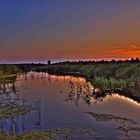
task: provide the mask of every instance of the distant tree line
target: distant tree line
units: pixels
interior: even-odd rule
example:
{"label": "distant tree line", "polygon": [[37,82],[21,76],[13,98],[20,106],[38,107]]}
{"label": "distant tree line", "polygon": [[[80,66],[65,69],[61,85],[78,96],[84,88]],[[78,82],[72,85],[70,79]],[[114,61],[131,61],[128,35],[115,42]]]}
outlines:
{"label": "distant tree line", "polygon": [[69,61],[69,60],[61,62],[51,64],[54,65],[67,64],[74,65],[72,64],[79,65],[86,65],[101,64],[106,64],[111,63],[109,64],[114,63],[140,63],[140,59],[138,58],[130,58],[132,59],[120,60],[114,60],[114,59],[110,61],[108,60],[104,60],[94,61],[96,60],[89,61],[91,60],[87,61]]}

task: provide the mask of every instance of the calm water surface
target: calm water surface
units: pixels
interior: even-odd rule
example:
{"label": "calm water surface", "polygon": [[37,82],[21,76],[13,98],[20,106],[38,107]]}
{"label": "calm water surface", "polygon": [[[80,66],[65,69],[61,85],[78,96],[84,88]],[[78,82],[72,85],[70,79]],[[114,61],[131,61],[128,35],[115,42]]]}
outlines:
{"label": "calm water surface", "polygon": [[18,134],[29,131],[34,130],[43,130],[55,128],[63,128],[71,126],[74,126],[82,128],[88,128],[96,130],[98,133],[106,139],[113,139],[117,138],[122,135],[121,131],[115,129],[117,124],[114,122],[102,122],[96,121],[94,117],[86,112],[92,112],[97,113],[110,114],[131,119],[139,123],[140,121],[140,104],[128,98],[123,97],[116,94],[100,99],[96,99],[95,97],[91,96],[89,97],[88,95],[92,94],[94,87],[84,79],[70,76],[53,76],[46,73],[39,73],[31,72],[27,74],[18,75],[17,79],[14,85],[16,89],[11,91],[10,90],[12,86],[11,84],[7,84],[6,87],[7,92],[10,92],[6,95],[2,94],[0,99],[7,98],[18,99],[23,101],[24,103],[38,108],[38,109],[29,113],[25,115],[12,120],[1,121],[0,126],[1,129],[7,131],[11,131],[11,124],[15,124],[16,128],[15,129],[15,133]]}

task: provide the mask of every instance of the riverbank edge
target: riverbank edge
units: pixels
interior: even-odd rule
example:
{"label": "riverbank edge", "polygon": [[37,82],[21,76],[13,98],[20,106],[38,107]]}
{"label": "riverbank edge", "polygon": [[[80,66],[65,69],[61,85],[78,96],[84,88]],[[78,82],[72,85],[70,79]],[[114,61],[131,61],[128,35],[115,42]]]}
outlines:
{"label": "riverbank edge", "polygon": [[[94,87],[99,88],[102,90],[98,93],[96,93],[96,95],[100,97],[112,94],[112,93],[116,93],[122,96],[124,96],[130,98],[135,101],[139,103],[140,103],[140,94],[134,92],[136,91],[133,90],[137,90],[137,87],[139,91],[139,86],[136,86],[132,85],[134,86],[126,85],[125,82],[124,84],[122,79],[120,79],[116,80],[115,77],[112,81],[115,79],[115,82],[121,83],[117,85],[122,85],[119,87],[120,86],[115,87],[111,88],[113,87],[105,87],[101,88],[103,87],[97,85],[96,83],[96,79],[100,78],[100,77],[94,77],[91,72],[93,70],[89,70],[89,76],[88,73],[84,72],[83,73],[77,70],[79,69],[76,69],[76,71],[69,71],[69,68],[73,67],[73,65],[68,65],[66,69],[65,66],[61,65],[51,65],[53,66],[48,66],[46,70],[48,73],[48,74],[60,76],[69,76],[82,77],[86,79],[86,81],[91,83]],[[102,78],[101,76],[101,81],[102,80],[106,80],[107,82],[111,82],[111,80],[106,78]],[[94,92],[92,93],[95,94]],[[87,68],[88,70],[88,67]]]}

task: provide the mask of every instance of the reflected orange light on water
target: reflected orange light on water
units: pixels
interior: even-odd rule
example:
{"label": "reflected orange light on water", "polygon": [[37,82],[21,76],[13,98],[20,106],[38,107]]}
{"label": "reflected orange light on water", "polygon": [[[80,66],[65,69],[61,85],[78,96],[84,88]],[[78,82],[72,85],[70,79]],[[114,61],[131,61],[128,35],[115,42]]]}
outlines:
{"label": "reflected orange light on water", "polygon": [[[38,82],[39,79],[39,82],[44,80],[48,82],[49,82],[49,80],[53,83],[51,84],[56,84],[53,82],[58,81],[62,83],[66,83],[66,86],[69,86],[69,84],[73,84],[73,85],[75,89],[82,88],[85,93],[88,93],[89,90],[90,92],[91,97],[92,97],[93,90],[97,90],[98,89],[94,89],[96,88],[90,84],[92,83],[86,81],[86,79],[80,77],[66,76],[62,76],[50,75],[46,73],[42,73],[40,74],[33,72],[31,72],[26,75],[20,75],[17,77],[17,81],[16,84],[17,82],[19,87],[21,85],[19,84],[23,84],[19,82],[21,81],[26,82],[26,80],[34,80]],[[105,102],[111,99],[112,100],[121,100],[122,102],[122,103],[134,105],[139,107],[140,105],[137,101],[134,101],[134,100],[124,96],[122,96],[116,93],[114,93],[110,96],[111,95],[107,95],[104,99]],[[91,102],[92,100],[93,102],[95,101],[94,98],[91,98]]]}
{"label": "reflected orange light on water", "polygon": [[[124,96],[122,96],[118,94],[114,93],[111,97],[111,98],[120,99],[129,104],[131,104],[132,102],[132,104],[137,106],[140,107],[140,102],[139,104],[136,100],[135,102],[134,100]],[[110,95],[107,95],[107,99],[110,98]]]}
{"label": "reflected orange light on water", "polygon": [[52,79],[56,79],[64,81],[62,80],[66,80],[74,82],[86,82],[86,80],[85,79],[80,77],[66,76],[60,76],[50,75]]}

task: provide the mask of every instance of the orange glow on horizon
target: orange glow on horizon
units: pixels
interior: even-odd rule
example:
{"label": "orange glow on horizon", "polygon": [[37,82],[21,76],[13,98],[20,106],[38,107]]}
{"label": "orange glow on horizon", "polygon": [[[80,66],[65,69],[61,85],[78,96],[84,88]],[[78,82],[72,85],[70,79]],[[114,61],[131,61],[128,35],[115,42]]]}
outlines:
{"label": "orange glow on horizon", "polygon": [[118,56],[122,56],[132,58],[132,57],[136,58],[134,57],[139,57],[140,55],[140,46],[134,45],[132,45],[127,48],[117,48],[117,47],[112,49],[111,51],[112,53],[117,55]]}

